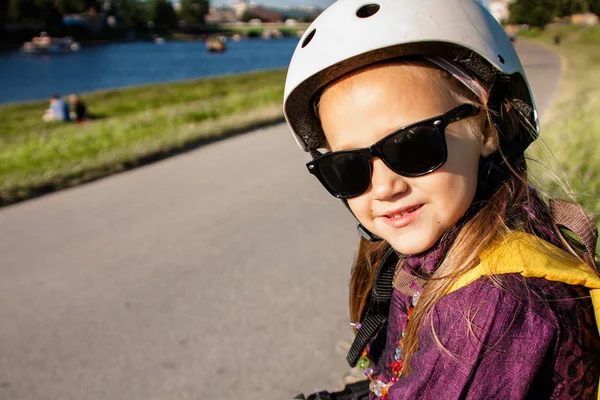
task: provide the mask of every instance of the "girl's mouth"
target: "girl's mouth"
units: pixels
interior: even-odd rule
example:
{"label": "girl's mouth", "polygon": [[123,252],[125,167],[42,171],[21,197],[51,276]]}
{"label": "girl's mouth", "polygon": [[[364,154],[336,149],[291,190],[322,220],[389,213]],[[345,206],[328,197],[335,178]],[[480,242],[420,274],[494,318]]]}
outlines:
{"label": "girl's mouth", "polygon": [[414,206],[410,207],[391,212],[382,216],[381,218],[383,222],[390,226],[394,228],[401,228],[407,226],[413,222],[418,218],[425,206],[424,204]]}

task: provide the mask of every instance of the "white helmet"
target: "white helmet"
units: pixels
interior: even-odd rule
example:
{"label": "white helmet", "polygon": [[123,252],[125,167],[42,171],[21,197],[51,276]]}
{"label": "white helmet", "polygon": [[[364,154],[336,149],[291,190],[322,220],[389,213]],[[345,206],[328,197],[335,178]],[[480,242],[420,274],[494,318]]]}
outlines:
{"label": "white helmet", "polygon": [[521,154],[536,137],[539,128],[534,100],[523,67],[511,42],[501,26],[487,10],[474,0],[338,0],[318,17],[309,27],[297,46],[288,69],[284,97],[284,114],[297,142],[303,150],[308,151],[324,147],[325,139],[320,123],[314,109],[315,96],[328,84],[351,71],[373,63],[405,56],[418,56],[442,58],[463,70],[491,91],[489,105],[492,110],[499,109],[501,102],[507,97],[513,101],[536,129],[535,135],[522,133],[518,135],[518,150]]}

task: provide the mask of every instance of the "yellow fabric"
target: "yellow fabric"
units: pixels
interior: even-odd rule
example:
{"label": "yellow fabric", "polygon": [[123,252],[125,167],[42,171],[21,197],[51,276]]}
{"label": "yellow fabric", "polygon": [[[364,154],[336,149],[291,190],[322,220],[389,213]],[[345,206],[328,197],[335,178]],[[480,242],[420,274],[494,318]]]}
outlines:
{"label": "yellow fabric", "polygon": [[[600,333],[600,278],[594,269],[553,245],[533,235],[522,232],[513,232],[492,245],[481,254],[479,264],[461,276],[450,289],[448,293],[455,291],[471,283],[484,276],[517,273],[525,277],[543,278],[552,281],[561,282],[573,285],[580,285],[589,288],[597,326]],[[600,389],[598,395],[598,400],[600,400]]]}

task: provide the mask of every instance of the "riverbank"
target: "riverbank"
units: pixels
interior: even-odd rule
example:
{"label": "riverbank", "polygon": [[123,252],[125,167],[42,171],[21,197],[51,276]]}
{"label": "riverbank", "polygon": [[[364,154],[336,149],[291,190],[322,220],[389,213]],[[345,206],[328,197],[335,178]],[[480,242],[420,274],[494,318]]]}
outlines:
{"label": "riverbank", "polygon": [[[528,152],[532,158],[543,160],[543,164],[530,163],[530,167],[542,186],[549,188],[549,195],[563,197],[565,192],[573,193],[577,199],[595,219],[596,223],[600,223],[600,135],[600,49],[600,27],[562,26],[549,26],[544,31],[534,30],[527,32],[523,35],[555,50],[562,56],[563,68],[558,93],[541,130],[541,140]],[[555,38],[558,34],[561,43],[555,45]]]}
{"label": "riverbank", "polygon": [[5,205],[63,188],[86,182],[180,152],[211,140],[265,125],[282,121],[281,103],[285,70],[271,70],[214,78],[202,79],[95,92],[81,96],[96,118],[82,124],[52,122],[42,122],[41,117],[47,107],[47,100],[4,105],[0,106],[0,204]]}

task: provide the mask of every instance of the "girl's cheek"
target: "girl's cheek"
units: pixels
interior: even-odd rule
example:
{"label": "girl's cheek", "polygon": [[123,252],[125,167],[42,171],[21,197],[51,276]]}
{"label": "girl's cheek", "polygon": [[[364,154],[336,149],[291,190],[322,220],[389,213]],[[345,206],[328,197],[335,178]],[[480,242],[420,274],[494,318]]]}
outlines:
{"label": "girl's cheek", "polygon": [[356,217],[362,222],[367,216],[372,214],[372,210],[371,207],[370,202],[368,202],[364,195],[357,198],[353,198],[348,200],[348,204],[350,208]]}

